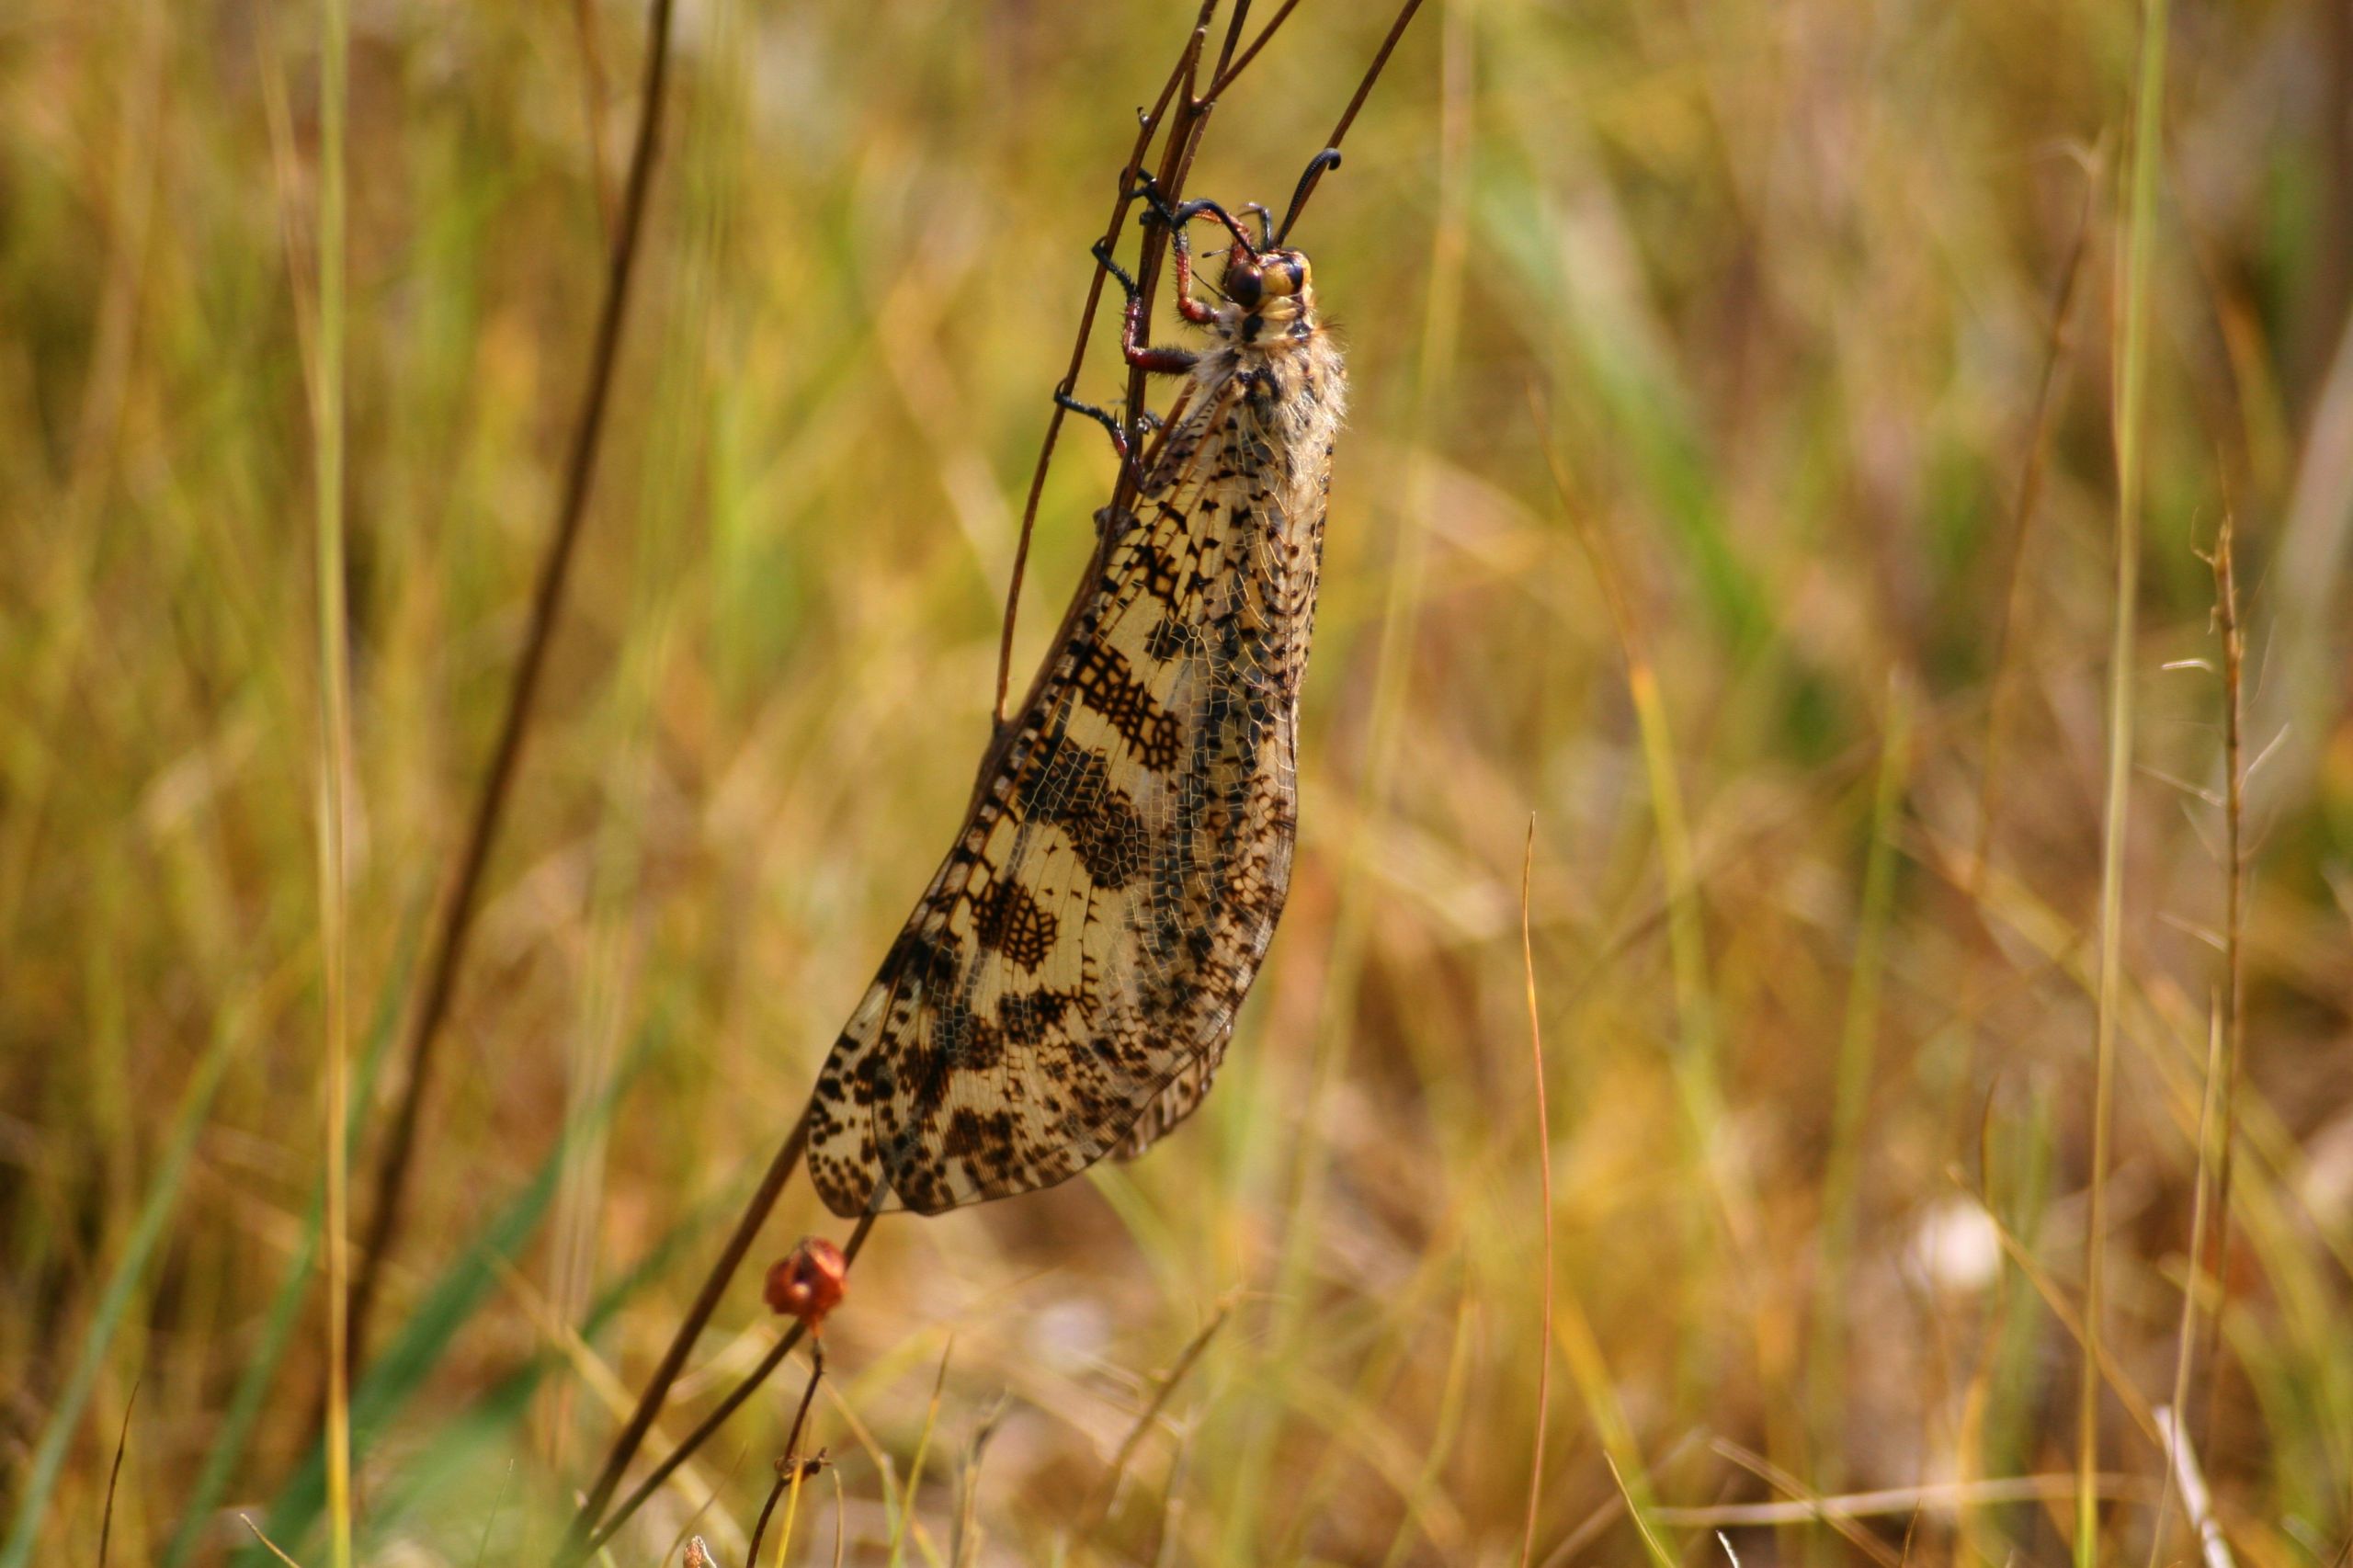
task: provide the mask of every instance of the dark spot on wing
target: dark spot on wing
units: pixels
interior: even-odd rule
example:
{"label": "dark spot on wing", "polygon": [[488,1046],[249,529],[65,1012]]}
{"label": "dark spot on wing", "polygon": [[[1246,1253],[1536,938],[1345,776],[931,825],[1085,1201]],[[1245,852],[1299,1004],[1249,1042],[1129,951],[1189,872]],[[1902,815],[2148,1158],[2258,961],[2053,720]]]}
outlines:
{"label": "dark spot on wing", "polygon": [[1176,715],[1163,709],[1119,649],[1100,641],[1074,649],[1073,679],[1084,705],[1102,717],[1125,742],[1139,762],[1157,772],[1165,772],[1176,765],[1179,744],[1179,726]]}
{"label": "dark spot on wing", "polygon": [[1043,964],[1057,937],[1060,918],[1040,905],[1034,895],[1017,881],[1007,880],[994,883],[974,903],[975,935],[982,947],[998,951],[1011,963],[1032,974]]}

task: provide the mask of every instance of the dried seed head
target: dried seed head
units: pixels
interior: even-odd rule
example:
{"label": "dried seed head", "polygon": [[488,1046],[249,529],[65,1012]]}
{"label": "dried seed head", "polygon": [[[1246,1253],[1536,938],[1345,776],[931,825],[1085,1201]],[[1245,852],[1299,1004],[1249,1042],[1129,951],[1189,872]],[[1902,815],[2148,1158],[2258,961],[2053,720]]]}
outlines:
{"label": "dried seed head", "polygon": [[813,1334],[820,1331],[824,1317],[841,1302],[846,1290],[847,1263],[840,1249],[822,1237],[805,1237],[788,1256],[772,1266],[766,1278],[764,1297],[772,1311],[795,1318]]}

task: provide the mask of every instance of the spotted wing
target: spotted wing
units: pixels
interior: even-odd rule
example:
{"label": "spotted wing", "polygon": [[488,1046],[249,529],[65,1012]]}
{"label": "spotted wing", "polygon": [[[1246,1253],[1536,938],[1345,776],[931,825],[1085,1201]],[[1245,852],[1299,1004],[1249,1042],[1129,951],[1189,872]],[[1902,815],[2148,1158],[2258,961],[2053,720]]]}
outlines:
{"label": "spotted wing", "polygon": [[1273,931],[1288,885],[1294,827],[1296,698],[1322,515],[1287,518],[1267,472],[1271,453],[1243,382],[1196,382],[1161,442],[1134,515],[1108,521],[1110,538],[961,834],[910,917],[821,1072],[813,1104],[809,1165],[818,1191],[837,1215],[863,1211],[886,1176],[881,1205],[931,1212],[1058,1183],[1110,1152],[1134,1153],[1189,1111],[1206,1089]]}

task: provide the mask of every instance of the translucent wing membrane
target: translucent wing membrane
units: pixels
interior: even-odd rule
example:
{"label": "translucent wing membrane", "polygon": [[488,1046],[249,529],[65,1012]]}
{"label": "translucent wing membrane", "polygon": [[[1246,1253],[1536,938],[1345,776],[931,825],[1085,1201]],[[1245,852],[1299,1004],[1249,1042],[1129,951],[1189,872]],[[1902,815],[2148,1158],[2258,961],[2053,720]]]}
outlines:
{"label": "translucent wing membrane", "polygon": [[1052,1185],[1109,1153],[1136,1153],[1189,1113],[1206,1091],[1272,935],[1288,887],[1294,835],[1296,701],[1311,630],[1331,446],[1343,391],[1339,358],[1302,300],[1295,317],[1260,346],[1231,306],[1211,324],[1221,342],[1201,355],[1148,461],[1134,514],[1105,517],[1106,546],[967,822],[832,1051],[813,1095],[809,1164],[819,1192],[837,1215],[903,1205],[926,1213]]}

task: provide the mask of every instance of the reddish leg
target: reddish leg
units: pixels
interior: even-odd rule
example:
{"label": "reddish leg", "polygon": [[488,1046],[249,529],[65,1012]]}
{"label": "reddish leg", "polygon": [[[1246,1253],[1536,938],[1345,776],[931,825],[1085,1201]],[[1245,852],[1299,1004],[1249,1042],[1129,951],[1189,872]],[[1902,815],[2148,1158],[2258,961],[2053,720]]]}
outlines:
{"label": "reddish leg", "polygon": [[1190,253],[1182,230],[1178,229],[1172,233],[1172,246],[1178,310],[1188,321],[1197,325],[1208,325],[1214,318],[1214,308],[1194,298],[1192,291],[1192,275]]}
{"label": "reddish leg", "polygon": [[[1208,325],[1214,318],[1214,308],[1194,298],[1192,290],[1192,263],[1186,225],[1199,217],[1211,217],[1228,229],[1245,252],[1251,250],[1247,237],[1223,210],[1210,200],[1192,201],[1172,209],[1148,176],[1136,189],[1151,208],[1151,214],[1169,229],[1179,311],[1194,325]],[[1262,231],[1267,227],[1263,209],[1259,209]],[[1131,307],[1135,296],[1131,288]]]}
{"label": "reddish leg", "polygon": [[[1143,342],[1143,301],[1140,285],[1114,259],[1106,246],[1099,240],[1092,250],[1097,261],[1120,283],[1125,297],[1121,347],[1126,361],[1151,373],[1177,374],[1190,370],[1198,357],[1190,350],[1179,347],[1146,346]],[[1199,307],[1189,298],[1189,268],[1181,245],[1177,249],[1176,277],[1188,320],[1206,319],[1207,307]],[[1196,318],[1191,312],[1195,308],[1202,309],[1203,316]]]}

